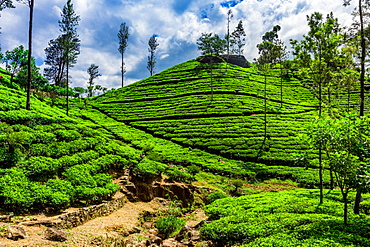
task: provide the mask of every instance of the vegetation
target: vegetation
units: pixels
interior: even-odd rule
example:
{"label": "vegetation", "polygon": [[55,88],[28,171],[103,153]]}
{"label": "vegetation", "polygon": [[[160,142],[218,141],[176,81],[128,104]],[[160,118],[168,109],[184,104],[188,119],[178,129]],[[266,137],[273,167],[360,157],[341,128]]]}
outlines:
{"label": "vegetation", "polygon": [[124,67],[125,63],[124,62],[124,54],[128,45],[128,40],[129,36],[128,25],[127,27],[126,23],[121,23],[120,28],[120,29],[117,35],[119,40],[119,46],[118,51],[120,52],[121,56],[121,78],[122,88],[124,85],[124,75],[126,71]]}
{"label": "vegetation", "polygon": [[230,197],[218,200],[206,207],[206,212],[212,221],[201,228],[201,232],[204,237],[212,240],[221,246],[225,246],[228,244],[238,244],[244,246],[356,246],[364,246],[368,245],[369,219],[352,215],[353,222],[347,226],[343,225],[341,218],[340,201],[338,191],[325,191],[327,199],[324,204],[317,205],[317,199],[319,196],[319,191],[315,190],[301,190],[275,192],[271,192],[239,197]]}
{"label": "vegetation", "polygon": [[[231,11],[228,12],[228,33],[225,40],[216,34],[203,33],[197,43],[202,56],[175,66],[154,75],[155,53],[158,46],[156,35],[150,37],[148,65],[151,77],[124,87],[124,55],[129,34],[127,25],[122,22],[118,37],[121,56],[122,88],[93,97],[93,92],[108,90],[99,85],[93,86],[94,80],[100,75],[94,63],[89,68],[89,98],[79,98],[87,91],[83,88],[69,89],[69,68],[76,64],[80,44],[76,28],[81,18],[74,12],[71,0],[67,0],[60,23],[61,35],[45,49],[47,56],[45,76],[56,85],[50,86],[40,74],[31,55],[20,46],[1,57],[8,62],[8,71],[0,69],[0,210],[22,213],[50,209],[57,212],[71,206],[89,205],[108,200],[121,188],[113,182],[127,168],[135,178],[148,178],[206,186],[210,188],[204,202],[209,221],[201,227],[202,237],[220,246],[369,246],[369,217],[365,214],[369,195],[369,119],[363,116],[370,111],[364,107],[363,55],[360,71],[354,60],[360,48],[353,48],[354,40],[348,43],[336,18],[331,13],[325,18],[318,12],[307,17],[309,30],[301,41],[292,40],[294,61],[284,61],[287,53],[285,46],[278,36],[281,27],[276,25],[262,37],[262,41],[257,47],[260,55],[248,69],[227,63],[219,55],[226,51],[241,55],[245,34],[241,20],[231,36],[229,29]],[[160,234],[175,236],[185,223],[181,216],[183,212],[178,202],[171,202],[170,208],[160,214],[155,223]],[[32,72],[34,92],[32,105],[23,106],[26,96],[24,92],[26,70]],[[1,1],[1,9],[12,6],[10,1]],[[356,99],[359,87],[361,100]],[[68,100],[71,94],[77,98]],[[60,110],[66,107],[66,114]]]}
{"label": "vegetation", "polygon": [[155,73],[154,71],[156,62],[155,55],[156,50],[159,45],[157,40],[157,36],[156,35],[152,35],[148,42],[149,47],[148,50],[150,54],[148,57],[147,68],[149,71],[151,76]]}

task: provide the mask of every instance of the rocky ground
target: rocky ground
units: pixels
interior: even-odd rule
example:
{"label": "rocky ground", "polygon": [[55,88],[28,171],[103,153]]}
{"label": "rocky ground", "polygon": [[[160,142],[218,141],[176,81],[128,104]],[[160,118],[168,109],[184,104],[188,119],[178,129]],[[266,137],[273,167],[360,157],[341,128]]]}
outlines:
{"label": "rocky ground", "polygon": [[[188,223],[176,238],[164,239],[160,236],[150,220],[146,221],[144,215],[155,215],[158,210],[165,207],[163,199],[156,199],[149,202],[128,202],[120,209],[114,212],[108,216],[96,218],[76,227],[59,231],[47,224],[56,220],[56,216],[52,217],[47,217],[44,215],[36,215],[28,217],[12,217],[12,222],[0,223],[0,247],[19,246],[90,246],[160,246],[208,246],[205,242],[200,241],[196,226],[207,218],[202,210],[198,210],[193,212],[184,217]],[[183,238],[186,232],[187,237]],[[40,224],[33,225],[35,222]],[[48,238],[53,240],[46,240]]]}

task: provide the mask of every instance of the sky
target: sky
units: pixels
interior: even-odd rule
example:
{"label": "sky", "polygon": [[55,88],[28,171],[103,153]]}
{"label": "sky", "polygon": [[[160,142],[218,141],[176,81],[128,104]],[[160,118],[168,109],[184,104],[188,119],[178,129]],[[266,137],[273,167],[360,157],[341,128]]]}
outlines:
{"label": "sky", "polygon": [[[355,2],[348,7],[343,7],[341,0],[190,0],[72,0],[76,14],[81,18],[77,31],[81,40],[81,52],[74,67],[69,71],[72,76],[71,87],[87,87],[88,76],[87,69],[93,63],[99,66],[99,71],[102,75],[94,83],[109,88],[117,88],[121,86],[121,78],[120,67],[121,55],[118,51],[118,40],[117,35],[121,23],[125,22],[129,29],[128,46],[124,56],[126,67],[125,86],[150,76],[147,69],[148,49],[148,41],[153,34],[157,35],[159,44],[156,54],[157,61],[155,71],[160,72],[177,64],[196,58],[201,55],[196,43],[202,33],[215,33],[223,37],[227,32],[227,13],[230,8],[233,14],[230,24],[231,33],[242,19],[246,34],[246,43],[243,53],[247,60],[251,61],[258,56],[257,44],[261,42],[262,35],[276,25],[281,25],[279,36],[291,51],[289,40],[294,39],[300,40],[308,31],[306,16],[316,12],[326,15],[332,11],[342,26],[348,26],[352,21],[351,14],[355,6]],[[61,18],[61,10],[68,0],[35,0],[33,42],[33,55],[42,71],[44,67],[45,50],[49,41],[56,38],[60,35],[58,22]],[[2,51],[11,50],[20,45],[28,46],[28,7],[15,1],[16,9],[6,9],[1,12],[0,22],[1,32],[0,40]]]}

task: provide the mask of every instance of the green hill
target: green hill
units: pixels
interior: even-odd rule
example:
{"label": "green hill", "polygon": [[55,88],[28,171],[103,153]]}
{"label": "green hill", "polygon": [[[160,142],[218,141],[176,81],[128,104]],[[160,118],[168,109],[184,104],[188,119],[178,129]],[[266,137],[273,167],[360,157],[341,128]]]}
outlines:
{"label": "green hill", "polygon": [[[140,181],[150,181],[164,178],[168,181],[188,183],[210,187],[216,192],[206,195],[204,202],[214,202],[204,208],[211,221],[200,228],[203,238],[221,246],[234,244],[248,246],[368,246],[368,217],[350,213],[350,225],[343,225],[341,216],[342,208],[339,190],[325,190],[325,203],[318,205],[318,190],[312,189],[318,185],[318,166],[313,162],[307,167],[294,162],[296,153],[308,152],[311,160],[316,159],[317,153],[296,137],[307,131],[306,127],[316,115],[318,102],[307,86],[311,82],[305,78],[305,83],[291,70],[280,71],[279,65],[265,74],[254,67],[244,68],[224,63],[215,63],[212,67],[197,60],[192,60],[120,89],[111,91],[98,97],[71,100],[70,116],[65,116],[64,103],[66,98],[52,99],[44,96],[32,97],[31,110],[25,111],[25,93],[15,86],[9,89],[9,77],[5,71],[1,71],[2,81],[0,87],[0,210],[19,213],[50,210],[57,211],[73,206],[89,205],[110,199],[120,187],[112,181],[122,176],[125,169],[130,170],[130,175]],[[348,94],[342,89],[337,93],[335,110],[347,110],[348,102],[351,110],[358,108],[356,92]],[[265,137],[264,91],[266,78],[267,127]],[[327,186],[330,180],[329,171],[325,168],[324,181]],[[299,185],[311,189],[298,189]],[[369,194],[364,194],[364,198],[369,200]],[[265,191],[281,191],[277,192],[259,193]],[[351,193],[350,202],[355,197]]]}
{"label": "green hill", "polygon": [[264,75],[254,67],[246,69],[225,63],[214,64],[212,79],[207,65],[194,60],[176,66],[154,76],[119,90],[114,91],[97,98],[92,105],[112,118],[149,132],[157,136],[173,141],[182,145],[201,149],[230,158],[241,158],[248,161],[257,161],[275,165],[292,161],[292,154],[303,148],[295,142],[295,136],[302,131],[304,123],[309,122],[316,110],[317,102],[308,89],[303,87],[299,80],[287,76],[283,78],[283,101],[280,100],[280,70],[275,70],[267,77],[267,132],[268,140],[263,153],[260,148],[264,139]]}
{"label": "green hill", "polygon": [[[271,175],[289,178],[308,184],[314,184],[316,180],[314,173],[315,165],[310,168],[295,166],[294,161],[294,154],[308,149],[304,143],[300,143],[297,138],[298,134],[304,133],[306,129],[305,125],[311,121],[317,110],[317,101],[310,91],[289,71],[282,76],[278,67],[267,74],[267,139],[264,138],[264,74],[254,66],[250,68],[243,68],[225,63],[218,63],[213,65],[211,70],[208,64],[193,60],[176,66],[143,80],[118,90],[111,91],[89,102],[94,109],[107,116],[132,127],[142,130],[159,138],[173,142],[185,149],[200,150],[227,158],[237,163],[240,161],[249,162],[248,169],[261,176]],[[186,161],[184,165],[191,165],[192,161]],[[281,99],[281,84],[283,89]],[[316,155],[311,152],[311,158]],[[176,163],[176,158],[170,161]]]}
{"label": "green hill", "polygon": [[0,204],[2,209],[18,212],[22,211],[50,209],[60,210],[72,205],[89,204],[99,202],[110,197],[120,188],[112,182],[112,177],[106,173],[117,170],[138,162],[141,152],[115,140],[109,132],[92,122],[74,117],[67,117],[62,110],[56,107],[51,107],[33,97],[30,112],[24,109],[26,96],[24,92],[6,87],[0,86]]}

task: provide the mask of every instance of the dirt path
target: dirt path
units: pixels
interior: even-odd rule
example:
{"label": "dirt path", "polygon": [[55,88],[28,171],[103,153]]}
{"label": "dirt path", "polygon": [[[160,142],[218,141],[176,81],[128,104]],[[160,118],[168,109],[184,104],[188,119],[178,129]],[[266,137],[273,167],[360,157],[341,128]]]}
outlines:
{"label": "dirt path", "polygon": [[[54,242],[43,239],[43,232],[47,228],[43,226],[39,227],[24,227],[28,235],[26,239],[15,241],[7,239],[4,236],[0,237],[0,247],[21,246],[33,247],[40,246],[65,246],[65,247],[95,246],[91,243],[94,238],[101,236],[107,236],[114,233],[113,230],[117,229],[130,231],[137,225],[139,214],[144,211],[155,211],[160,206],[159,202],[154,201],[147,203],[142,202],[132,203],[128,202],[120,209],[108,216],[97,218],[77,227],[71,229],[67,229],[68,235],[68,240],[63,243]],[[2,226],[7,226],[4,224],[0,225],[0,235],[5,233],[1,232]]]}

